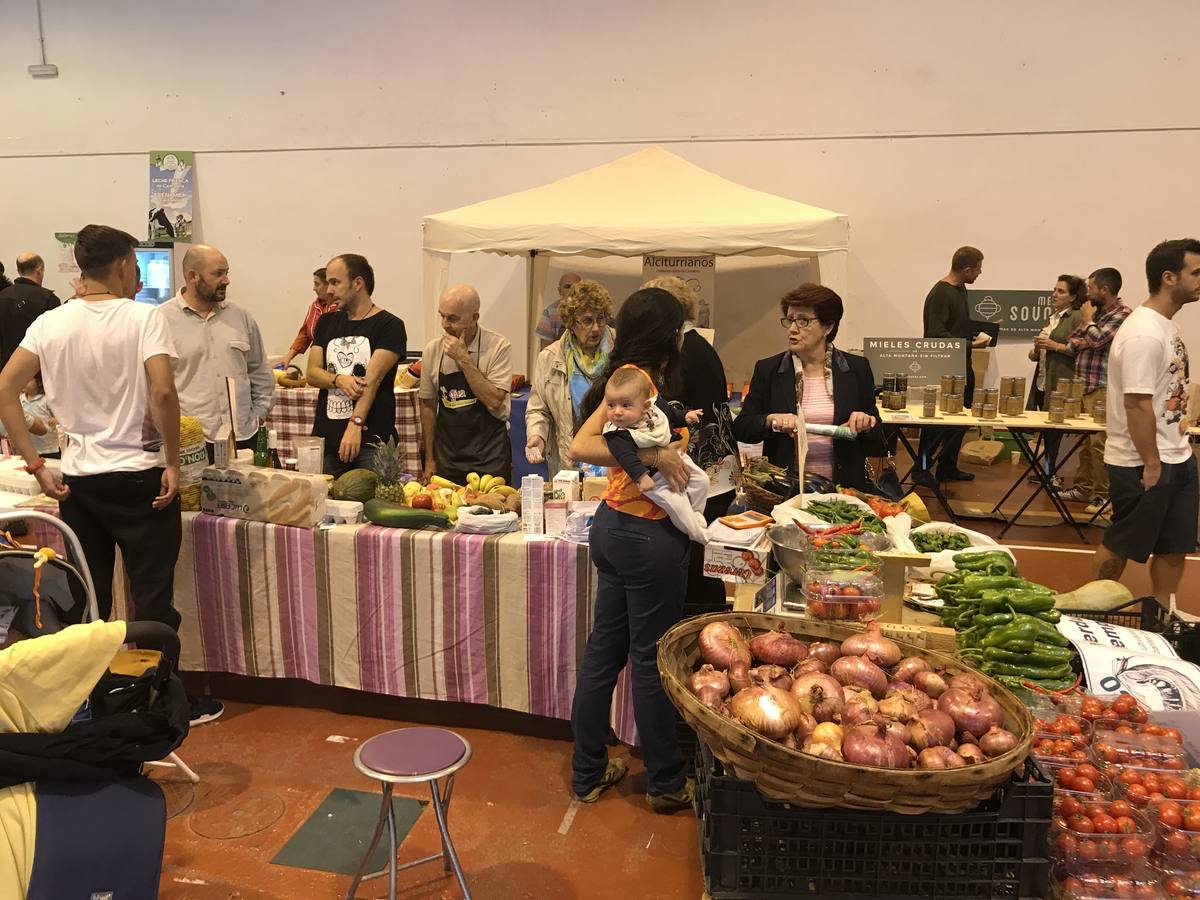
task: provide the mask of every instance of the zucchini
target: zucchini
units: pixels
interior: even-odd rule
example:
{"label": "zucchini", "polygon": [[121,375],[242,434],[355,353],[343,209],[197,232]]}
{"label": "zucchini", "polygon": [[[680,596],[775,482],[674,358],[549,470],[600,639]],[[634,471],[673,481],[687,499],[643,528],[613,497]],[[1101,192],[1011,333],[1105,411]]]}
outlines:
{"label": "zucchini", "polygon": [[449,529],[450,525],[449,519],[444,513],[407,507],[402,505],[372,498],[365,503],[364,512],[366,519],[374,524],[389,527],[418,529],[423,528]]}

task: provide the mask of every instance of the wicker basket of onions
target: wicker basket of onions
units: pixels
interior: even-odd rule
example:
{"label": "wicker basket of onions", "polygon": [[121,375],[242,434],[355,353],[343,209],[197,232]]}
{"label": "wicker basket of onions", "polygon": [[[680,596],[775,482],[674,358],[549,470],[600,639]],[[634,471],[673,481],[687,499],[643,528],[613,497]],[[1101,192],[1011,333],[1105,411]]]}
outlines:
{"label": "wicker basket of onions", "polygon": [[965,812],[991,795],[1029,755],[1034,723],[1028,710],[1003,686],[953,658],[885,638],[873,622],[865,631],[832,623],[803,621],[803,633],[791,632],[780,618],[758,613],[718,613],[685,620],[667,632],[658,644],[658,665],[666,693],[711,751],[736,777],[753,782],[765,798],[810,807],[844,807],[914,814]]}

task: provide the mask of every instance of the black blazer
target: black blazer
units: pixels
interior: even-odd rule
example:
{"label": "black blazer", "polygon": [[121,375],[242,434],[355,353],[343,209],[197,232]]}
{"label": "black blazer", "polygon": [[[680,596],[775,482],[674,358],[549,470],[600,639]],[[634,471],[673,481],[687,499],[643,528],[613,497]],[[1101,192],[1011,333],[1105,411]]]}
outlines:
{"label": "black blazer", "polygon": [[[772,464],[785,468],[795,466],[795,440],[793,436],[768,430],[766,416],[775,413],[794,413],[796,408],[794,358],[789,350],[759,361],[755,366],[747,397],[743,398],[743,407],[733,424],[733,435],[742,443],[764,443],[764,453]],[[880,416],[875,400],[875,381],[870,365],[865,358],[848,354],[834,348],[832,354],[832,375],[835,425],[846,423],[851,412],[859,411],[875,417],[878,424]],[[854,441],[834,440],[834,483],[868,490],[864,471],[869,439],[878,432],[878,425],[874,433],[861,435]]]}
{"label": "black blazer", "polygon": [[680,353],[684,396],[680,398],[688,410],[699,409],[703,411],[702,425],[715,422],[714,409],[727,402],[728,398],[726,378],[722,362],[718,354],[709,342],[693,330],[685,332]]}
{"label": "black blazer", "polygon": [[41,314],[60,305],[60,301],[53,292],[40,286],[30,279],[19,277],[0,293],[0,369],[4,366],[23,339],[28,328]]}

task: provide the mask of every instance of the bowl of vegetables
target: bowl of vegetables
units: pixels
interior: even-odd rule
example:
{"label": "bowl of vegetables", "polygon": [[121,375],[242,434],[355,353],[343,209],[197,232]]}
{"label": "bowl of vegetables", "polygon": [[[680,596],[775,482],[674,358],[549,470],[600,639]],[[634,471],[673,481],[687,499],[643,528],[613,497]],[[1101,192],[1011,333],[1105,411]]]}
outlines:
{"label": "bowl of vegetables", "polygon": [[717,613],[685,620],[667,632],[658,644],[658,666],[666,693],[708,748],[736,777],[753,782],[765,798],[804,806],[888,810],[907,814],[963,812],[990,796],[1026,758],[1033,733],[1033,717],[1006,688],[953,658],[887,638],[873,621],[866,626],[809,620],[801,624],[758,613]]}

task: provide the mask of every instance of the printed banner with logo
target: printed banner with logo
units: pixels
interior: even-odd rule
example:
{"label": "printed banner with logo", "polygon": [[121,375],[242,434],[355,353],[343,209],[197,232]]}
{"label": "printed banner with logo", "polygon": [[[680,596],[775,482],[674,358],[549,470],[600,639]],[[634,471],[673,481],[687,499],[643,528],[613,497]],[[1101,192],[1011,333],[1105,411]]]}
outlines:
{"label": "printed banner with logo", "polygon": [[877,384],[883,384],[884,374],[907,374],[910,392],[929,384],[938,384],[942,375],[955,375],[964,376],[966,372],[966,340],[954,338],[863,338],[863,354],[869,362]]}
{"label": "printed banner with logo", "polygon": [[194,153],[187,151],[151,151],[149,155],[149,194],[148,239],[153,242],[170,242],[191,243],[193,227],[193,191]]}
{"label": "printed banner with logo", "polygon": [[74,248],[77,233],[73,232],[55,233],[55,239],[59,245],[58,262],[57,268],[60,273],[78,276],[80,271],[74,256]]}
{"label": "printed banner with logo", "polygon": [[993,322],[1000,319],[999,339],[1027,340],[1035,337],[1047,322],[1052,312],[1053,306],[1051,294],[1047,291],[1025,290],[996,290],[992,291],[968,290],[968,303],[971,319],[983,322]]}
{"label": "printed banner with logo", "polygon": [[643,255],[643,281],[662,276],[677,276],[687,283],[696,296],[696,310],[694,324],[697,328],[710,329],[714,327],[715,277],[715,257],[711,255]]}

